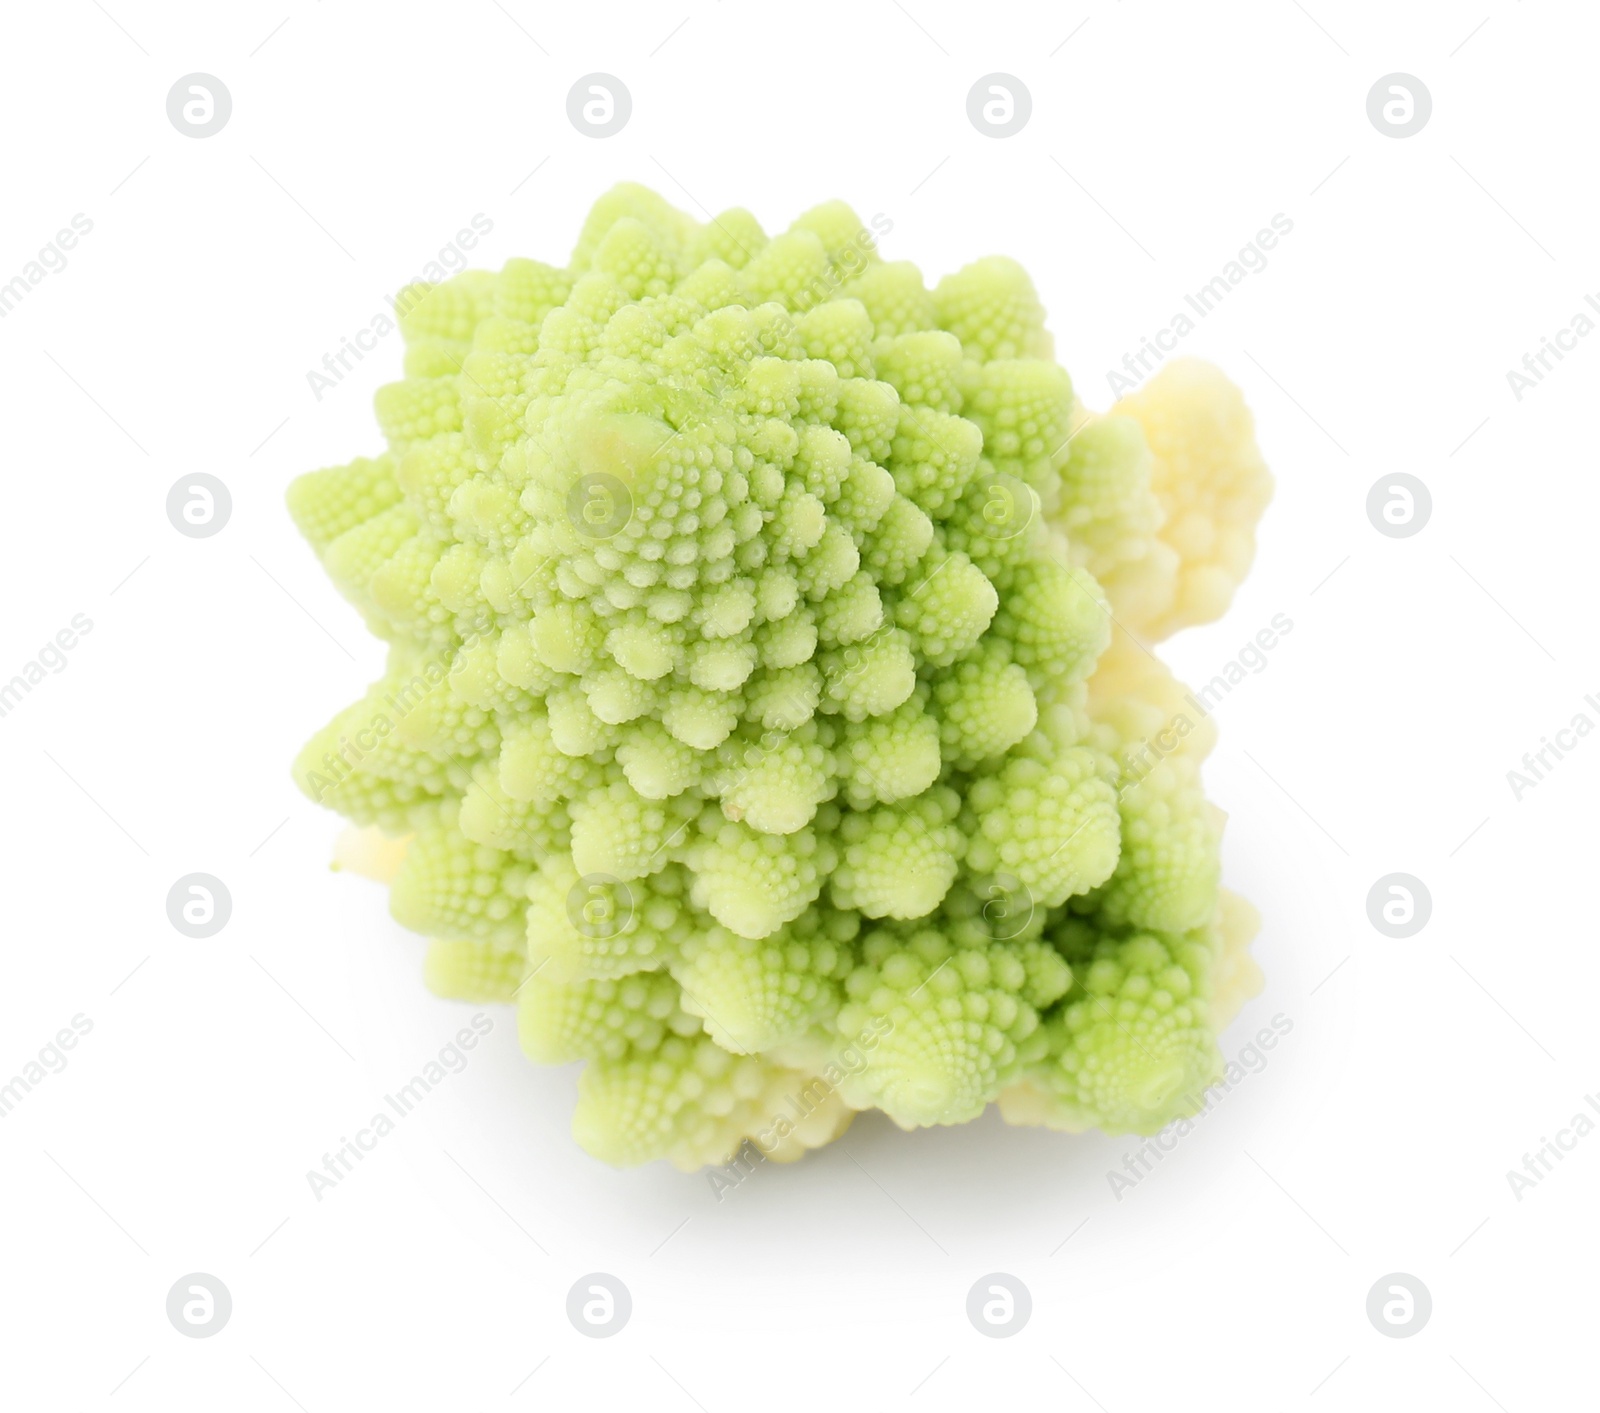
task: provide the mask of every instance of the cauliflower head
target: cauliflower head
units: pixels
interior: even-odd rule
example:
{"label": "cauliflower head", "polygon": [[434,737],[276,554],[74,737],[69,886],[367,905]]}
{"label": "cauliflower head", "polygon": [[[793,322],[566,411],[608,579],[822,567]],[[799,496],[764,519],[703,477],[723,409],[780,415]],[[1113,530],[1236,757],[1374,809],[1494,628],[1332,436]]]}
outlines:
{"label": "cauliflower head", "polygon": [[331,578],[389,650],[386,674],[307,744],[293,771],[305,793],[368,831],[342,845],[341,862],[389,880],[392,915],[430,940],[425,979],[441,995],[515,1004],[523,1049],[541,1063],[585,1062],[573,1131],[589,1152],[618,1165],[665,1158],[686,1170],[725,1160],[747,1141],[783,1160],[829,1141],[869,1106],[905,1127],[966,1122],[994,1101],[1011,1122],[1148,1133],[1193,1108],[1220,1068],[1216,1034],[1259,981],[1247,953],[1255,914],[1219,887],[1220,814],[1202,796],[1198,769],[1215,733],[1148,647],[1173,629],[1220,615],[1248,566],[1269,483],[1240,394],[1209,366],[1177,362],[1104,416],[1079,405],[1026,272],[1003,256],[982,259],[928,286],[913,264],[881,260],[875,233],[839,202],[816,207],[772,238],[739,208],[698,224],[643,187],[622,185],[597,202],[565,267],[524,259],[401,292],[406,375],[376,394],[385,451],[296,479],[289,509]]}

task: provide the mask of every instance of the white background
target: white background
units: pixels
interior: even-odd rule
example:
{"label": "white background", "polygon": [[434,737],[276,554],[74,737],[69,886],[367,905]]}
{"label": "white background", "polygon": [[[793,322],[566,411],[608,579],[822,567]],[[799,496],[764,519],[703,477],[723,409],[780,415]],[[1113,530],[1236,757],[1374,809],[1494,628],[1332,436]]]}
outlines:
{"label": "white background", "polygon": [[[1505,774],[1600,690],[1592,624],[1597,337],[1585,341],[1519,402],[1505,375],[1599,291],[1594,18],[1576,4],[985,4],[629,5],[66,2],[7,11],[4,282],[80,211],[95,229],[0,325],[7,436],[2,679],[82,612],[94,628],[1,725],[9,966],[0,1005],[1,1080],[81,1012],[94,1030],[0,1125],[6,1228],[0,1399],[13,1408],[292,1409],[467,1407],[973,1407],[1024,1396],[1067,1410],[1529,1408],[1590,1403],[1600,1134],[1517,1201],[1504,1175],[1598,1091],[1593,806],[1600,738],[1591,737],[1518,802]],[[881,249],[936,276],[996,250],[1029,267],[1081,395],[1105,406],[1107,374],[1280,211],[1294,231],[1184,344],[1242,384],[1277,481],[1253,572],[1226,619],[1165,649],[1182,676],[1208,679],[1278,612],[1295,627],[1222,706],[1208,789],[1229,814],[1226,881],[1260,905],[1266,990],[1222,1042],[1229,1056],[1277,1012],[1294,1022],[1267,1065],[1120,1202],[1105,1177],[1134,1142],[979,1124],[907,1135],[871,1117],[798,1167],[761,1169],[719,1203],[703,1175],[605,1169],[569,1139],[574,1074],[524,1063],[507,1010],[469,1063],[320,1204],[304,1177],[467,1019],[421,987],[422,942],[390,922],[379,887],[326,867],[339,823],[298,796],[287,769],[299,743],[379,672],[381,653],[294,534],[281,499],[295,473],[378,449],[370,393],[399,374],[396,336],[318,403],[305,377],[478,212],[494,224],[477,257],[565,259],[589,202],[619,178],[644,180],[696,215],[745,204],[772,230],[834,195],[895,223]],[[568,1287],[592,1270],[626,1281],[635,1310],[616,1339],[583,1339],[564,1314]],[[1033,1319],[1014,1339],[983,1339],[963,1313],[971,1283],[1000,1270],[1030,1287]],[[168,1287],[193,1270],[227,1283],[234,1315],[215,1339],[183,1339],[164,1314]],[[224,879],[235,911],[221,935],[195,942],[168,925],[166,891],[195,870]],[[167,488],[201,470],[229,485],[233,519],[215,539],[184,539],[165,518]],[[599,142],[567,122],[566,91],[593,70],[619,75],[634,98],[629,126]],[[1413,539],[1384,538],[1365,517],[1367,488],[1401,470],[1430,486],[1433,518]],[[1386,1339],[1366,1319],[1368,1288],[1394,1270],[1427,1284],[1434,1315],[1416,1338]],[[1367,889],[1395,870],[1421,877],[1434,899],[1428,927],[1398,942],[1368,923]],[[995,141],[968,123],[967,89],[993,70],[1017,75],[1034,98],[1026,129]],[[1367,90],[1395,70],[1421,77],[1435,105],[1422,133],[1396,141],[1368,122]],[[226,129],[195,141],[168,123],[167,90],[195,70],[221,77],[234,101]]]}

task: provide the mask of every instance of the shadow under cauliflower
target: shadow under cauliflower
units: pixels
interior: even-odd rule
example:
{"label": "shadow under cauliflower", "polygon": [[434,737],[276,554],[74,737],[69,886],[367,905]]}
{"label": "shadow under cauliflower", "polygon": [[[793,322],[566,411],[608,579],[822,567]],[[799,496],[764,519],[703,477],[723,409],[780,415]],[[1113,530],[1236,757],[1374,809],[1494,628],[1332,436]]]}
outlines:
{"label": "shadow under cauliflower", "polygon": [[1009,1122],[1148,1133],[1194,1108],[1221,1066],[1216,1036],[1260,981],[1246,950],[1256,917],[1218,885],[1221,814],[1203,799],[1198,769],[1215,733],[1182,712],[1184,693],[1147,644],[1223,612],[1252,558],[1254,527],[1271,489],[1240,394],[1210,366],[1178,361],[1103,416],[1078,404],[1025,271],[994,256],[927,285],[911,263],[881,261],[871,235],[843,204],[821,205],[772,239],[741,209],[700,225],[642,187],[621,185],[597,202],[565,269],[523,259],[404,292],[405,377],[375,399],[388,451],[297,479],[289,509],[336,584],[390,648],[387,675],[308,743],[294,769],[304,791],[368,830],[342,846],[342,862],[391,881],[394,917],[432,938],[425,977],[440,995],[516,1003],[524,1050],[545,1063],[587,1061],[573,1130],[587,1150],[615,1164],[724,1162],[747,1138],[780,1160],[828,1142],[867,1106],[907,1127],[968,1121],[996,1100]]}

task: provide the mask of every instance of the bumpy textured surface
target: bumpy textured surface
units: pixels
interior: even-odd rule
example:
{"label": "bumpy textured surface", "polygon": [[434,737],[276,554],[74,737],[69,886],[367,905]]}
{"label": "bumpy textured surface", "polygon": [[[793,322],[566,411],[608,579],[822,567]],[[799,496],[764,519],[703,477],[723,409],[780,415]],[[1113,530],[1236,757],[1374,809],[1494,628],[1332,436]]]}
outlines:
{"label": "bumpy textured surface", "polygon": [[1246,952],[1255,914],[1219,888],[1220,815],[1200,792],[1213,726],[1147,649],[1155,638],[1222,613],[1248,565],[1269,484],[1240,395],[1209,366],[1176,362],[1105,416],[1084,411],[1053,351],[1033,284],[1014,261],[990,256],[927,287],[914,265],[881,261],[873,234],[842,204],[819,206],[772,239],[741,209],[699,225],[642,187],[622,186],[596,203],[567,268],[516,258],[496,273],[468,272],[404,299],[405,375],[375,399],[387,452],[301,477],[289,491],[290,510],[336,584],[390,648],[387,675],[308,743],[294,771],[307,794],[372,830],[340,863],[390,879],[394,917],[432,938],[426,980],[443,996],[515,1002],[524,1049],[539,1062],[586,1061],[574,1133],[596,1156],[625,1165],[663,1157],[686,1169],[725,1160],[747,1140],[784,1159],[836,1137],[855,1112],[875,1105],[904,1127],[967,1121],[995,1100],[1010,1121],[1147,1133],[1194,1107],[1220,1068],[1216,1034],[1259,981]]}

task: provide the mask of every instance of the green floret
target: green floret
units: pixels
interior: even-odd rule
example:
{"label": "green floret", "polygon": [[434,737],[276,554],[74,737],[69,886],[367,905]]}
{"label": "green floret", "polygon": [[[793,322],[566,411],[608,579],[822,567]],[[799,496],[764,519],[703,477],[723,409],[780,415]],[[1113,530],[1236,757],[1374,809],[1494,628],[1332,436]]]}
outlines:
{"label": "green floret", "polygon": [[1119,792],[1122,850],[1115,873],[1094,899],[1105,923],[1127,925],[1180,933],[1206,924],[1215,908],[1220,876],[1219,841],[1211,810],[1200,789],[1198,763],[1181,755],[1157,762],[1147,773],[1126,778]]}
{"label": "green floret", "polygon": [[521,861],[538,864],[554,855],[571,854],[571,819],[569,801],[555,801],[537,804],[515,799],[505,793],[492,769],[482,765],[473,773],[472,783],[460,801],[458,825],[465,838],[513,855]]}
{"label": "green floret", "polygon": [[985,363],[964,363],[961,368],[963,411],[983,432],[985,453],[997,466],[1018,467],[1030,475],[1047,476],[1053,469],[1050,459],[1064,453],[1083,419],[1076,410],[1071,382],[1063,367],[1043,359],[999,359]]}
{"label": "green floret", "polygon": [[463,697],[456,689],[462,678],[447,673],[442,681],[419,696],[407,698],[407,709],[397,715],[393,733],[398,742],[429,753],[444,761],[461,765],[494,755],[500,744],[500,732],[495,714]]}
{"label": "green floret", "polygon": [[891,450],[889,467],[900,493],[932,517],[942,518],[963,494],[976,473],[982,449],[982,435],[974,424],[958,416],[911,406],[902,406],[898,429]]}
{"label": "green floret", "polygon": [[400,326],[408,347],[431,337],[457,344],[469,344],[477,325],[495,309],[498,280],[489,272],[469,271],[440,285],[415,284],[402,289],[395,301],[400,314]]}
{"label": "green floret", "polygon": [[1240,396],[1213,371],[1185,362],[1099,418],[1079,404],[1026,271],[991,255],[930,283],[912,263],[880,260],[871,228],[840,202],[817,205],[772,237],[739,207],[702,224],[639,185],[622,184],[595,203],[565,266],[521,258],[400,292],[401,373],[375,394],[380,454],[306,473],[288,489],[289,511],[331,580],[389,652],[382,678],[306,743],[293,772],[308,797],[387,837],[341,844],[341,858],[389,882],[392,915],[430,938],[425,977],[441,996],[516,1004],[523,1049],[540,1063],[586,1062],[573,1131],[588,1150],[613,1163],[723,1161],[746,1140],[785,1160],[834,1139],[857,1109],[877,1106],[903,1126],[963,1122],[994,1101],[1016,1122],[1145,1128],[1180,1110],[1215,1056],[1214,1031],[1251,987],[1250,912],[1220,891],[1219,824],[1198,779],[1212,725],[1153,753],[1185,692],[1140,644],[1221,611],[1248,562],[1267,481]]}
{"label": "green floret", "polygon": [[604,874],[625,881],[647,877],[663,868],[686,840],[699,812],[696,800],[682,795],[666,801],[649,800],[636,792],[616,768],[612,779],[572,805],[572,862],[583,875]]}
{"label": "green floret", "polygon": [[551,857],[527,881],[526,945],[530,966],[539,970],[548,964],[551,980],[600,979],[664,967],[698,921],[685,905],[682,878],[672,867],[644,879],[625,882],[601,875],[580,876],[567,858]]}
{"label": "green floret", "polygon": [[399,460],[395,473],[397,486],[420,521],[441,538],[454,538],[455,521],[449,510],[456,490],[476,476],[477,466],[469,440],[459,433],[429,439],[412,446]]}
{"label": "green floret", "polygon": [[549,717],[541,713],[524,716],[502,739],[498,759],[498,779],[501,787],[511,799],[541,804],[578,795],[596,782],[596,768],[587,757],[569,755],[556,746]]}
{"label": "green floret", "polygon": [[1054,907],[1103,883],[1112,873],[1119,854],[1119,822],[1115,790],[1107,778],[1107,760],[1091,747],[1062,744],[1064,716],[1054,712],[1048,727],[1032,733],[996,772],[977,778],[968,793],[963,821],[968,835],[967,864],[975,874],[1013,874],[1040,904]]}
{"label": "green floret", "polygon": [[456,806],[444,808],[435,827],[417,832],[390,890],[390,913],[403,925],[432,937],[469,939],[510,949],[520,945],[525,934],[527,866],[507,853],[470,841],[458,831]]}
{"label": "green floret", "polygon": [[880,583],[897,586],[903,583],[921,561],[933,541],[934,525],[928,515],[904,496],[896,494],[891,500],[871,532],[867,534],[863,562]]}
{"label": "green floret", "polygon": [[941,767],[939,722],[929,713],[926,690],[922,688],[892,713],[845,724],[839,734],[834,751],[835,768],[849,804],[861,810],[875,803],[890,803],[920,794],[938,778]]}
{"label": "green floret", "polygon": [[721,749],[723,778],[728,782],[719,790],[723,813],[729,820],[746,822],[753,830],[768,834],[792,834],[810,822],[820,804],[835,793],[833,759],[816,726],[812,722],[773,740],[770,734],[758,739],[735,737]]}
{"label": "green floret", "polygon": [[873,323],[864,306],[857,300],[836,300],[812,307],[797,323],[805,344],[807,357],[830,363],[842,379],[871,379],[875,377],[872,350],[874,335]]}
{"label": "green floret", "polygon": [[1044,329],[1044,313],[1030,278],[1020,265],[1006,257],[987,257],[943,278],[933,293],[939,325],[956,336],[969,356],[981,361],[1024,358],[1047,358],[1052,354],[1051,339]]}
{"label": "green floret", "polygon": [[940,667],[949,665],[975,647],[994,617],[999,599],[993,585],[965,554],[957,551],[947,553],[935,548],[925,557],[894,604],[895,623],[909,635],[913,650],[923,664]]}
{"label": "green floret", "polygon": [[[803,1135],[806,1123],[794,1123],[784,1115],[816,1081],[804,1071],[787,1069],[757,1056],[734,1056],[706,1036],[685,1039],[670,1035],[655,1052],[632,1052],[622,1060],[591,1062],[580,1078],[572,1131],[580,1144],[597,1157],[623,1167],[663,1158],[686,1171],[728,1160],[747,1136]],[[819,1132],[812,1143],[829,1141],[843,1124]]]}
{"label": "green floret", "polygon": [[469,778],[467,770],[404,742],[394,730],[395,694],[405,689],[404,679],[397,675],[376,683],[362,700],[342,712],[304,746],[293,767],[294,778],[308,797],[363,825],[377,825],[393,833],[404,833],[435,817],[438,803],[453,789],[465,789]]}
{"label": "green floret", "polygon": [[961,661],[935,679],[933,694],[939,713],[938,724],[940,747],[945,757],[960,770],[971,770],[982,762],[1000,755],[1032,733],[1038,719],[1038,706],[1024,670],[995,649],[984,649]]}
{"label": "green floret", "polygon": [[966,1122],[977,1115],[1043,1046],[1028,1043],[1039,1028],[1039,1012],[1028,996],[1047,1006],[1067,989],[1071,971],[1056,952],[1035,942],[956,948],[936,930],[922,929],[903,939],[892,932],[875,932],[863,941],[864,964],[852,972],[846,983],[849,1001],[839,1012],[839,1028],[845,1035],[877,1037],[869,1065],[851,1081],[849,1098],[878,1106],[903,1127]]}
{"label": "green floret", "polygon": [[515,258],[508,260],[494,283],[494,314],[536,329],[550,311],[563,303],[570,287],[570,281],[564,272],[534,260]]}
{"label": "green floret", "polygon": [[960,410],[961,398],[959,387],[962,365],[962,344],[953,334],[940,330],[902,334],[878,344],[876,361],[880,377],[895,388],[902,402],[935,412],[952,413]]}
{"label": "green floret", "polygon": [[999,471],[985,459],[963,497],[940,527],[946,548],[965,553],[999,590],[1009,590],[1017,567],[1030,565],[1036,559],[1043,537],[1040,493],[1014,473]]}
{"label": "green floret", "polygon": [[683,992],[683,1006],[690,1014],[704,1018],[705,1029],[718,1044],[733,1053],[755,1053],[803,1039],[814,1024],[835,1014],[839,1003],[838,986],[853,964],[855,954],[848,944],[859,923],[849,914],[812,910],[764,939],[746,939],[715,926],[686,940],[672,971]]}
{"label": "green floret", "polygon": [[918,797],[866,813],[850,812],[843,817],[839,831],[841,858],[830,880],[834,907],[859,911],[864,917],[920,918],[934,910],[954,880],[965,840],[953,822],[961,804],[953,790],[936,788]]}
{"label": "green floret", "polygon": [[674,738],[656,721],[647,719],[616,748],[616,760],[622,767],[629,783],[638,794],[647,799],[665,799],[678,794],[696,784],[700,777],[702,754]]}
{"label": "green floret", "polygon": [[1113,415],[1093,419],[1073,437],[1061,461],[1058,486],[1051,498],[1052,513],[1092,573],[1103,577],[1124,566],[1136,566],[1150,555],[1162,514],[1150,490],[1150,451],[1138,422],[1130,416]]}
{"label": "green floret", "polygon": [[375,397],[375,410],[378,423],[393,453],[401,454],[412,444],[443,433],[459,431],[461,427],[461,408],[457,377],[447,375],[411,377],[379,388]]}
{"label": "green floret", "polygon": [[417,536],[419,525],[416,513],[405,502],[396,502],[375,515],[346,529],[326,545],[322,553],[322,562],[330,577],[343,594],[369,617],[377,617],[377,608],[372,597],[372,577]]}
{"label": "green floret", "polygon": [[878,338],[889,338],[937,327],[938,314],[933,297],[926,289],[920,272],[909,261],[877,263],[844,288],[844,295],[860,300],[873,322]]}
{"label": "green floret", "polygon": [[824,678],[820,710],[842,714],[848,721],[857,722],[892,711],[910,696],[916,685],[916,661],[909,637],[902,630],[884,629],[862,643],[821,654],[819,659]]}
{"label": "green floret", "polygon": [[371,520],[401,498],[393,458],[385,455],[372,459],[360,458],[345,466],[304,474],[292,484],[287,500],[294,522],[319,556],[344,533]]}
{"label": "green floret", "polygon": [[524,1053],[539,1063],[562,1064],[577,1060],[620,1060],[632,1050],[654,1052],[669,1034],[683,1036],[697,1034],[701,1022],[683,1011],[679,986],[667,972],[640,972],[623,977],[562,982],[541,974],[530,975],[517,994],[519,1036]]}
{"label": "green floret", "polygon": [[1098,586],[1085,570],[1069,568],[1048,557],[1018,568],[1010,585],[1010,592],[996,614],[999,636],[1011,644],[1013,659],[1027,670],[1031,680],[1039,684],[1072,682],[1086,678],[1111,639],[1110,613]]}
{"label": "green floret", "polygon": [[424,981],[430,990],[440,997],[469,1001],[506,1003],[514,1000],[527,972],[527,962],[522,947],[503,948],[467,939],[434,939],[430,940],[424,963]]}
{"label": "green floret", "polygon": [[[867,377],[854,378],[841,383],[833,424],[849,439],[855,454],[864,460],[852,472],[852,481],[864,481],[874,489],[876,496],[869,504],[886,500],[888,492],[884,491],[883,463],[887,461],[899,423],[898,395],[892,385]],[[861,528],[870,528],[870,518],[863,515]],[[877,469],[869,471],[860,468],[868,465]]]}
{"label": "green floret", "polygon": [[833,846],[819,842],[818,832],[808,827],[784,836],[760,833],[745,824],[701,818],[702,836],[687,855],[694,876],[693,901],[731,931],[745,938],[764,938],[798,916],[820,893],[824,879],[833,869],[836,856]]}
{"label": "green floret", "polygon": [[1204,1089],[1215,1081],[1222,1063],[1207,1013],[1215,948],[1205,932],[1179,936],[1147,932],[1102,934],[1083,922],[1065,925],[1057,944],[1073,961],[1074,985],[1048,1029],[1048,1059],[1034,1072],[1053,1102],[1049,1123],[1078,1129],[1093,1126],[1112,1132],[1153,1133],[1171,1120],[1198,1111]]}

